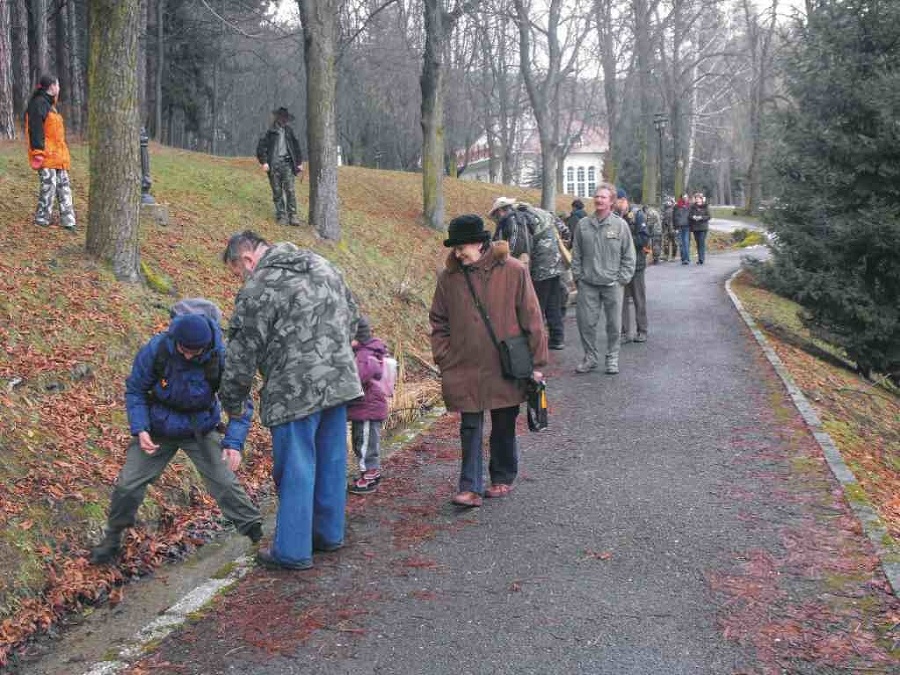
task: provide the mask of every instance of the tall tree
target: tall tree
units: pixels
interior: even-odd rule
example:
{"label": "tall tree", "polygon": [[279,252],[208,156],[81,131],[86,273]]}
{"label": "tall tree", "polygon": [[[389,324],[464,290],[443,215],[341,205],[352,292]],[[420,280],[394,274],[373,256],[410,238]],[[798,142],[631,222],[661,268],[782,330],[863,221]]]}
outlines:
{"label": "tall tree", "polygon": [[16,137],[16,126],[14,121],[13,98],[13,78],[12,69],[10,8],[8,3],[4,0],[0,4],[0,138],[12,139]]}
{"label": "tall tree", "polygon": [[[530,1],[514,0],[519,34],[519,51],[522,74],[537,126],[541,151],[541,205],[546,210],[555,212],[558,150],[560,139],[559,99],[563,81],[574,72],[580,50],[591,25],[582,13],[582,2],[565,3],[561,0],[550,0],[546,14],[537,12]],[[539,34],[545,41],[538,44]]]}
{"label": "tall tree", "polygon": [[432,229],[444,230],[444,199],[443,186],[445,145],[444,108],[445,53],[454,24],[468,8],[468,3],[459,2],[451,12],[445,9],[443,0],[423,0],[425,36],[422,73],[420,79],[422,97],[421,106],[421,123],[423,135],[422,160],[423,184],[423,215],[425,224]]}
{"label": "tall tree", "polygon": [[111,263],[116,279],[133,282],[140,280],[139,233],[139,210],[140,188],[138,85],[137,80],[138,37],[140,29],[140,0],[90,0],[89,124],[90,166],[90,201],[87,246],[88,253]]}
{"label": "tall tree", "polygon": [[298,0],[303,30],[307,80],[307,139],[309,151],[309,221],[321,238],[338,241],[341,237],[341,228],[338,216],[337,131],[335,110],[337,17],[341,0]]}
{"label": "tall tree", "polygon": [[28,42],[28,13],[26,0],[13,0],[11,7],[11,47],[13,70],[13,102],[16,124],[22,124],[27,100],[32,86],[30,74],[30,56]]}
{"label": "tall tree", "polygon": [[763,109],[767,102],[770,93],[773,44],[775,34],[778,0],[771,0],[771,4],[766,13],[759,13],[749,0],[743,0],[742,5],[751,66],[750,119],[751,154],[747,174],[747,193],[746,208],[749,213],[758,213],[762,197],[762,182],[761,169],[764,138],[762,130],[763,118]]}
{"label": "tall tree", "polygon": [[68,46],[69,52],[69,68],[70,72],[68,97],[70,101],[70,118],[67,125],[76,133],[81,134],[84,130],[85,80],[82,33],[78,19],[77,4],[74,0],[68,0],[61,11],[65,12],[67,24],[67,31],[70,38]]}
{"label": "tall tree", "polygon": [[31,79],[33,84],[37,82],[41,75],[48,72],[49,66],[48,11],[48,0],[28,0],[30,60],[31,64]]}

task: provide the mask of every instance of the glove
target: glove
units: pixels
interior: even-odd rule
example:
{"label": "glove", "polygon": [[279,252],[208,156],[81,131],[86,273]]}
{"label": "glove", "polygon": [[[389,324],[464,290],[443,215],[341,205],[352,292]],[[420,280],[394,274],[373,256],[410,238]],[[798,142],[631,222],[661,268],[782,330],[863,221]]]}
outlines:
{"label": "glove", "polygon": [[42,154],[36,154],[31,157],[30,161],[31,169],[38,170],[43,166],[44,158]]}

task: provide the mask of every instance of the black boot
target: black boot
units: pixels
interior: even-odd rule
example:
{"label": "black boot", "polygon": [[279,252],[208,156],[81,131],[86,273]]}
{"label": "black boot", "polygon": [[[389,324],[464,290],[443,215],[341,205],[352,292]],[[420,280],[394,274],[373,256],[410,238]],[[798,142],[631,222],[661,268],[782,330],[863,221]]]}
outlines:
{"label": "black boot", "polygon": [[251,527],[245,534],[250,540],[254,544],[258,544],[262,538],[263,535],[261,523],[254,523]]}
{"label": "black boot", "polygon": [[120,551],[121,531],[107,530],[103,540],[97,546],[92,549],[90,559],[91,563],[95,565],[102,565],[111,563],[116,559]]}

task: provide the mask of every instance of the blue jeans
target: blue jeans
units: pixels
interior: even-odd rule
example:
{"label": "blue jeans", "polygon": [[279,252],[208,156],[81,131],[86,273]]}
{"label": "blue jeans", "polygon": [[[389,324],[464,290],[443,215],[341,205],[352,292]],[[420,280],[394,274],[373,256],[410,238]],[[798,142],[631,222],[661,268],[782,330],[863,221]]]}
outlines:
{"label": "blue jeans", "polygon": [[278,495],[277,519],[272,554],[277,561],[294,564],[311,562],[313,547],[343,544],[345,519],[347,450],[346,445],[346,406],[341,405],[314,413],[304,418],[272,427],[271,432],[273,443],[273,477]]}
{"label": "blue jeans", "polygon": [[680,245],[680,249],[681,261],[684,263],[690,263],[690,229],[686,227],[678,230],[678,234]]}
{"label": "blue jeans", "polygon": [[698,262],[704,263],[706,252],[706,243],[707,231],[694,231],[694,237],[697,245],[698,257]]}
{"label": "blue jeans", "polygon": [[[491,410],[490,456],[489,471],[492,484],[512,484],[517,476],[518,457],[515,431],[519,405]],[[460,432],[462,449],[462,457],[459,487],[460,492],[475,492],[482,495],[484,491],[482,440],[483,436],[484,412],[469,413],[463,412],[461,416]]]}

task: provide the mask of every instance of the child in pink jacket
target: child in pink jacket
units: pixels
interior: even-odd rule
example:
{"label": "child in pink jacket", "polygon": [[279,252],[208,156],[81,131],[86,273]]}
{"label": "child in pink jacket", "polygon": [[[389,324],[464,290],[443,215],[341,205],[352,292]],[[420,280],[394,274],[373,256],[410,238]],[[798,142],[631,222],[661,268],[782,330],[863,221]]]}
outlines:
{"label": "child in pink jacket", "polygon": [[355,354],[357,366],[364,393],[363,398],[348,404],[348,417],[351,421],[352,446],[359,463],[360,475],[348,488],[351,494],[364,494],[374,491],[382,476],[380,468],[380,428],[388,413],[390,394],[386,375],[385,362],[387,348],[379,338],[373,337],[368,318],[360,317],[355,338],[351,343]]}

